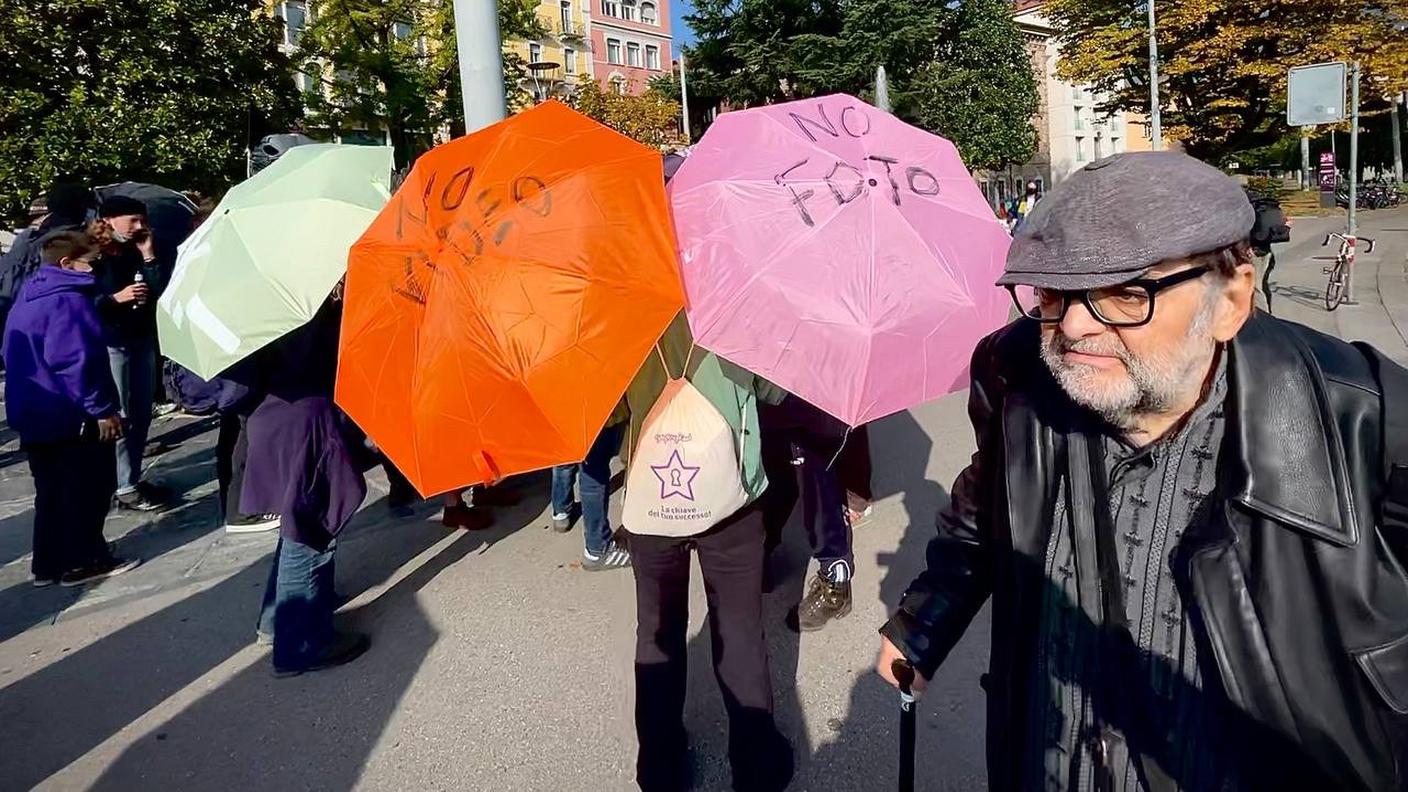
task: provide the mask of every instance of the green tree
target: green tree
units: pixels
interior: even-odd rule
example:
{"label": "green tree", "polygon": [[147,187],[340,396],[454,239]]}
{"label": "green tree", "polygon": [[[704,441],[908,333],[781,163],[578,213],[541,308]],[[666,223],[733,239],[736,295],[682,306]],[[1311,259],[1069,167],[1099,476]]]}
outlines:
{"label": "green tree", "polygon": [[[463,134],[462,99],[452,0],[320,0],[317,17],[303,30],[295,57],[303,72],[312,78],[313,88],[304,94],[309,124],[334,131],[386,128],[399,165],[407,165],[432,145],[435,131],[447,127],[453,135]],[[536,39],[546,33],[532,0],[498,0],[500,31],[503,39]],[[505,84],[511,105],[522,104],[521,78],[527,74],[526,64],[516,52],[504,51]]]}
{"label": "green tree", "polygon": [[311,87],[304,94],[308,125],[338,133],[352,129],[387,130],[398,164],[405,164],[431,146],[431,137],[444,111],[442,85],[431,68],[425,22],[431,19],[437,4],[423,0],[319,0],[316,16],[301,32],[295,58]]}
{"label": "green tree", "polygon": [[1037,135],[1032,119],[1040,108],[1037,86],[1023,39],[1010,18],[1010,8],[1005,0],[968,0],[959,5],[940,39],[938,55],[909,80],[898,98],[900,115],[953,141],[970,168],[996,169],[1029,161],[1036,151]]}
{"label": "green tree", "polygon": [[830,35],[839,32],[839,0],[695,0],[694,13],[684,18],[696,34],[696,45],[687,49],[690,97],[704,107],[724,102],[736,106],[749,106],[808,96],[797,83],[800,70],[798,38],[809,35]]}
{"label": "green tree", "polygon": [[[1220,163],[1238,152],[1270,146],[1286,134],[1285,117],[1286,74],[1290,67],[1325,61],[1358,59],[1363,62],[1366,85],[1377,84],[1382,94],[1408,88],[1408,0],[1183,0],[1156,4],[1161,78],[1161,107],[1165,133],[1200,158]],[[1062,55],[1058,73],[1069,81],[1089,84],[1110,97],[1104,109],[1149,112],[1147,5],[1126,0],[1049,0],[1045,8],[1058,29]]]}
{"label": "green tree", "polygon": [[[734,105],[747,105],[836,92],[872,98],[876,67],[885,65],[897,116],[953,140],[971,168],[994,168],[1027,161],[1035,151],[1036,139],[1031,120],[1039,108],[1036,80],[1021,35],[1004,0],[840,0],[831,15],[821,14],[817,5],[793,20],[792,37],[781,41],[762,23],[792,13],[794,0],[744,0],[740,6],[716,6],[712,0],[698,4],[695,27],[701,43],[689,54],[691,99],[722,100]],[[760,63],[756,53],[767,53]]]}
{"label": "green tree", "polygon": [[256,0],[128,0],[122,4],[95,0],[26,0],[7,3],[0,17],[0,210],[11,215],[60,176],[96,183],[136,178],[215,193],[244,176],[245,149],[267,132],[286,130],[299,111],[290,62],[278,51],[279,27]]}

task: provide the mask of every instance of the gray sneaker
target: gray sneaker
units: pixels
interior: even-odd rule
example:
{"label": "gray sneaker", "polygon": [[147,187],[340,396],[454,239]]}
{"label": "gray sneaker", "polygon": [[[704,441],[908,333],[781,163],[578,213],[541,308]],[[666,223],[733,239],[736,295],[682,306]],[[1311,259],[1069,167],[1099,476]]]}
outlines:
{"label": "gray sneaker", "polygon": [[570,531],[571,527],[571,514],[553,514],[551,520],[551,526],[554,531],[558,533],[566,533]]}
{"label": "gray sneaker", "polygon": [[612,540],[603,552],[596,554],[585,550],[582,565],[585,571],[602,571],[614,569],[625,569],[631,566],[630,552],[618,540]]}
{"label": "gray sneaker", "polygon": [[271,514],[245,515],[239,515],[227,521],[225,528],[226,532],[232,534],[255,533],[269,531],[279,528],[281,524],[281,516],[277,514]]}

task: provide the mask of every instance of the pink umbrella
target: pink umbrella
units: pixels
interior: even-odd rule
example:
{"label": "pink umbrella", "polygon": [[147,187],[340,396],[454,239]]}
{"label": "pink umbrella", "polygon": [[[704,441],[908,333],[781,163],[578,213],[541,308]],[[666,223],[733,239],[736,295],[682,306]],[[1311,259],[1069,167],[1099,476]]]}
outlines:
{"label": "pink umbrella", "polygon": [[969,359],[977,341],[1006,322],[1011,301],[996,285],[1011,240],[949,141],[913,127],[848,95],[831,96],[728,113],[719,117],[672,179],[669,189],[679,243],[690,327],[699,345],[771,381],[851,425],[859,425],[966,387]]}

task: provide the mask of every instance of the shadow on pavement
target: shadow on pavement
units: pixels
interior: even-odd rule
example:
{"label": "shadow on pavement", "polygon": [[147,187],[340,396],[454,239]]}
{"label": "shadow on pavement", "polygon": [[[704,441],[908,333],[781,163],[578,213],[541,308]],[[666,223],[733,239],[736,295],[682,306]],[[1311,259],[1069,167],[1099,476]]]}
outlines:
{"label": "shadow on pavement", "polygon": [[[847,719],[825,724],[835,738],[813,747],[797,687],[801,637],[789,624],[789,615],[803,595],[811,553],[797,508],[771,561],[780,579],[773,593],[765,596],[764,616],[768,637],[776,718],[780,730],[793,742],[796,770],[791,790],[882,790],[896,787],[898,744],[898,695],[875,675],[864,672],[853,686]],[[922,567],[936,512],[948,503],[946,489],[926,476],[933,441],[909,413],[899,414],[870,425],[875,496],[903,495],[909,525],[896,552],[881,555],[881,597],[890,609]],[[937,779],[954,779],[954,789],[981,789],[984,785],[982,696],[974,672],[936,686],[945,710],[956,710],[956,716],[941,718],[925,711],[920,770],[921,788],[930,788]],[[684,722],[689,733],[694,789],[728,789],[731,783],[727,756],[727,719],[712,669],[711,640],[706,629],[692,639],[689,646],[689,689]],[[985,610],[950,665],[970,669],[985,667],[988,631]],[[811,646],[826,649],[825,641],[811,641]]]}
{"label": "shadow on pavement", "polygon": [[[273,681],[265,658],[177,718],[183,723],[153,744],[128,750],[141,761],[120,761],[107,788],[148,789],[171,784],[190,789],[191,773],[210,771],[209,788],[238,788],[233,779],[260,773],[289,774],[290,782],[252,784],[258,789],[343,788],[331,780],[353,778],[398,698],[435,637],[415,608],[406,609],[411,595],[442,569],[475,549],[503,538],[512,528],[466,534],[373,603],[345,617],[373,632],[373,652],[349,670]],[[268,554],[257,563],[171,606],[128,625],[0,690],[0,744],[5,745],[5,771],[0,787],[28,789],[79,758],[160,703],[249,645],[268,572]],[[339,591],[349,599],[392,576],[396,570],[447,535],[439,523],[407,522],[373,528],[386,519],[381,503],[363,509],[345,531],[338,572]],[[302,774],[319,765],[328,784]],[[377,679],[363,686],[344,684],[353,679]]]}
{"label": "shadow on pavement", "polygon": [[[983,698],[977,683],[978,672],[987,665],[987,626],[985,613],[976,620],[967,640],[951,656],[948,667],[960,672],[936,679],[920,713],[917,788],[985,789],[983,758]],[[949,503],[947,489],[927,476],[934,442],[948,442],[951,438],[931,438],[910,413],[900,413],[871,426],[876,495],[902,494],[908,524],[893,553],[881,553],[878,560],[883,573],[879,591],[886,613],[893,610],[915,576],[924,568],[927,544],[934,535],[935,515]],[[826,724],[834,737],[814,749],[793,789],[841,788],[860,790],[887,790],[897,787],[899,702],[897,692],[869,670],[855,679],[845,720]],[[871,646],[878,650],[879,635]],[[935,704],[942,708],[942,714],[935,713]]]}
{"label": "shadow on pavement", "polygon": [[370,604],[338,618],[342,627],[372,634],[374,644],[366,656],[343,668],[292,679],[272,679],[263,660],[246,669],[161,726],[155,734],[128,748],[92,788],[101,790],[150,789],[154,783],[173,783],[190,790],[267,789],[311,789],[346,790],[354,787],[370,755],[438,635],[415,601],[415,594],[447,568],[483,544],[478,534],[464,534]]}

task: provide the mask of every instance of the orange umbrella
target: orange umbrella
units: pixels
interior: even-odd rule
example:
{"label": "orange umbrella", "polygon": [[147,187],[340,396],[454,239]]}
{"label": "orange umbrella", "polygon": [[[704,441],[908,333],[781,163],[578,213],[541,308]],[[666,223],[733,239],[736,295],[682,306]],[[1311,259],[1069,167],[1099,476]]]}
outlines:
{"label": "orange umbrella", "polygon": [[555,102],[548,102],[476,133],[441,145],[422,156],[392,200],[350,251],[336,400],[424,495],[446,491],[582,459],[659,336],[684,304],[659,154]]}

